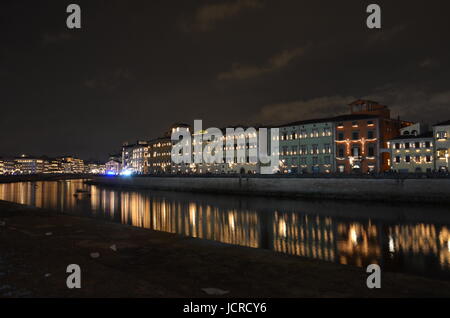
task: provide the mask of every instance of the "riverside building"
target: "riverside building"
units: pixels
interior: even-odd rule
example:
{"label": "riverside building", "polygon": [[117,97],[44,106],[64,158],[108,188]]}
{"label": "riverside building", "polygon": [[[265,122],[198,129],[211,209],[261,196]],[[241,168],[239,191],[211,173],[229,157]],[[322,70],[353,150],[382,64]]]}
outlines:
{"label": "riverside building", "polygon": [[65,156],[67,157],[62,157],[57,159],[60,161],[61,169],[62,173],[69,174],[83,174],[85,170],[84,160],[75,157],[69,156]]}
{"label": "riverside building", "polygon": [[339,116],[334,118],[335,125],[336,147],[336,164],[337,172],[342,173],[363,173],[374,172],[378,173],[390,170],[390,152],[388,148],[388,141],[396,137],[400,134],[400,129],[411,125],[413,123],[390,118],[390,111],[387,106],[381,105],[377,102],[365,100],[357,100],[349,105],[351,113],[350,115]]}
{"label": "riverside building", "polygon": [[417,173],[426,172],[431,173],[434,169],[434,144],[433,133],[427,130],[426,126],[419,124],[415,124],[400,130],[400,136],[393,139],[388,143],[390,151],[391,161],[391,169],[396,172],[403,173]]}
{"label": "riverside building", "polygon": [[449,163],[450,149],[450,120],[443,122],[433,126],[433,132],[435,140],[435,154],[436,158],[435,163],[435,170],[440,171],[448,172],[450,169]]}
{"label": "riverside building", "polygon": [[172,142],[170,136],[166,136],[149,141],[149,154],[150,152],[149,161],[149,174],[167,174],[172,173],[172,163],[171,158]]}
{"label": "riverside building", "polygon": [[38,158],[30,157],[26,155],[22,155],[21,157],[15,159],[16,167],[17,172],[20,174],[39,174],[44,173],[45,163],[44,159]]}
{"label": "riverside building", "polygon": [[[258,129],[235,127],[222,128],[215,132],[217,136],[207,129],[203,129],[195,132],[191,135],[188,130],[183,132],[182,129],[189,129],[181,127],[173,133],[180,132],[191,137],[178,141],[173,142],[178,145],[176,151],[181,151],[179,147],[183,147],[183,151],[190,149],[189,154],[184,154],[183,159],[187,162],[177,163],[172,163],[172,173],[179,174],[252,174],[260,173],[260,167],[257,160],[258,152]],[[212,163],[207,161],[205,155],[210,153],[214,159]],[[222,153],[218,159],[216,150],[219,149]],[[252,150],[254,156],[252,157]]]}
{"label": "riverside building", "polygon": [[280,127],[279,144],[280,168],[280,172],[285,173],[330,173],[335,171],[334,148],[334,123],[325,119],[318,119],[291,123]]}
{"label": "riverside building", "polygon": [[131,156],[129,161],[129,165],[134,174],[148,174],[149,158],[149,149],[150,149],[148,141],[138,141],[134,146],[130,148]]}
{"label": "riverside building", "polygon": [[105,165],[105,173],[109,175],[119,175],[122,169],[121,168],[121,163],[119,159],[115,158],[110,158],[110,159]]}
{"label": "riverside building", "polygon": [[122,171],[131,171],[132,165],[131,161],[132,157],[132,150],[134,146],[134,144],[129,144],[128,142],[124,142],[122,146],[122,159],[121,157],[122,165]]}
{"label": "riverside building", "polygon": [[64,172],[62,169],[62,161],[58,159],[54,158],[48,158],[45,162],[44,173],[47,174],[59,174]]}

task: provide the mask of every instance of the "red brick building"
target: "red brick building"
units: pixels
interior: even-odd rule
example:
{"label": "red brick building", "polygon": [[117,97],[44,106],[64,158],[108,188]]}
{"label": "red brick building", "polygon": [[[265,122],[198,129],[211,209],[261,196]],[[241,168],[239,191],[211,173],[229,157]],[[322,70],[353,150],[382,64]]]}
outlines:
{"label": "red brick building", "polygon": [[387,141],[399,135],[400,128],[410,125],[411,123],[390,118],[390,111],[388,107],[373,101],[363,100],[358,100],[349,105],[352,114],[334,118],[335,123],[336,149],[336,168],[337,172],[348,173],[356,172],[360,173],[377,172],[383,172],[390,170],[390,158]]}

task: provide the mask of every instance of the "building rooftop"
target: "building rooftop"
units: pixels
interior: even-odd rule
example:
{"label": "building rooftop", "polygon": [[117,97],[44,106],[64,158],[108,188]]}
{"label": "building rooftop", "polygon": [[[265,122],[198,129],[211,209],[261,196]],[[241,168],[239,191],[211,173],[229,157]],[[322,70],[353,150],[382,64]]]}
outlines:
{"label": "building rooftop", "polygon": [[414,139],[429,138],[433,138],[433,132],[428,132],[418,135],[402,135],[392,139],[390,140],[397,140]]}
{"label": "building rooftop", "polygon": [[433,126],[450,126],[450,120],[447,120],[447,121],[439,123]]}
{"label": "building rooftop", "polygon": [[295,126],[311,124],[317,123],[334,122],[346,121],[353,120],[370,119],[374,118],[378,118],[381,117],[377,115],[359,114],[346,114],[348,115],[343,115],[332,117],[316,119],[312,119],[308,120],[294,122],[286,124],[281,125],[278,127],[284,127]]}

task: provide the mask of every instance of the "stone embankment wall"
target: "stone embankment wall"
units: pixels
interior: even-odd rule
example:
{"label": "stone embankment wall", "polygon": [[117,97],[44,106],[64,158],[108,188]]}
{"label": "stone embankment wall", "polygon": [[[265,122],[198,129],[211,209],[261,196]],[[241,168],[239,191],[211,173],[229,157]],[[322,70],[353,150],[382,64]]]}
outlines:
{"label": "stone embankment wall", "polygon": [[170,191],[182,191],[208,193],[273,196],[278,197],[296,197],[322,199],[363,200],[417,202],[450,203],[450,179],[399,179],[335,178],[278,178],[214,177],[197,177],[193,178],[185,177],[94,177],[92,183],[99,185]]}

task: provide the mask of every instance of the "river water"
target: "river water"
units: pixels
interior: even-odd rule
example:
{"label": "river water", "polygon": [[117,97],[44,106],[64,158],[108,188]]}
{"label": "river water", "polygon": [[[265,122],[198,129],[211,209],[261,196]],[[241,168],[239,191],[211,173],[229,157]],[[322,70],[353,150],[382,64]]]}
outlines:
{"label": "river water", "polygon": [[[269,249],[282,253],[361,267],[376,263],[387,271],[403,272],[450,280],[450,206],[442,205],[393,204],[323,200],[315,201],[236,196],[112,189],[86,185],[82,180],[53,181],[0,184],[0,199],[42,208],[54,209],[62,213],[97,218],[138,227],[255,248]],[[74,195],[78,189],[88,190],[90,194]]]}

